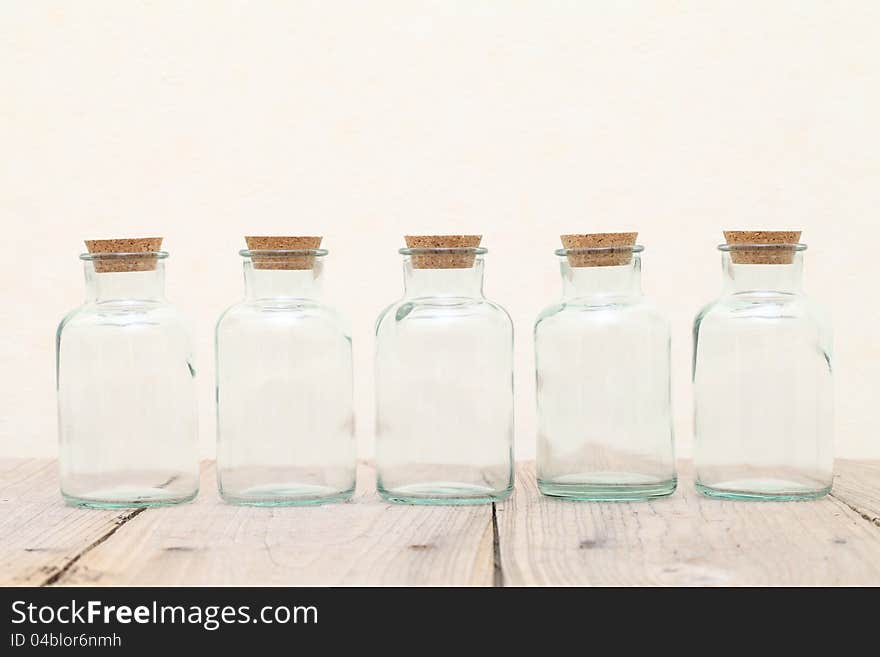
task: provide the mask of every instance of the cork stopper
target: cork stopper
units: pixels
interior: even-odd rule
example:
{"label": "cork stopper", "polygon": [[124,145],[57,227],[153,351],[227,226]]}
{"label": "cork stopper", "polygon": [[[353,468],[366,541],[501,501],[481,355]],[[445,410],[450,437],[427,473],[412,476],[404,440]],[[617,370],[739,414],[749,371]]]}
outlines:
{"label": "cork stopper", "polygon": [[[461,269],[473,267],[476,255],[475,251],[448,252],[441,250],[450,248],[467,249],[474,249],[479,246],[483,235],[421,235],[404,237],[408,249],[425,249],[425,251],[412,255],[412,264],[415,269]],[[439,249],[432,253],[430,249]]]}
{"label": "cork stopper", "polygon": [[801,235],[801,231],[724,231],[724,235],[727,245],[735,246],[739,244],[772,245],[789,245],[787,248],[783,246],[776,248],[768,247],[753,249],[745,248],[741,249],[735,248],[730,250],[731,259],[734,264],[791,264],[794,257],[795,249],[790,246],[798,243]]}
{"label": "cork stopper", "polygon": [[320,247],[322,240],[322,236],[246,236],[245,238],[249,251],[282,251],[276,255],[265,253],[255,254],[251,256],[255,269],[294,270],[304,270],[313,269],[315,264],[315,254],[299,254],[283,253],[283,251],[298,250],[314,250]]}
{"label": "cork stopper", "polygon": [[[146,271],[156,270],[157,257],[154,253],[160,250],[163,239],[161,236],[152,238],[128,238],[93,240],[84,241],[89,254],[98,255],[93,259],[95,271],[99,273]],[[99,257],[103,254],[138,254],[140,253],[151,254],[143,256],[134,255]]]}
{"label": "cork stopper", "polygon": [[628,232],[626,233],[605,233],[560,235],[564,249],[610,249],[614,247],[625,247],[619,250],[614,250],[578,253],[572,253],[567,255],[570,267],[619,266],[629,264],[632,259],[632,247],[636,245],[637,232]]}

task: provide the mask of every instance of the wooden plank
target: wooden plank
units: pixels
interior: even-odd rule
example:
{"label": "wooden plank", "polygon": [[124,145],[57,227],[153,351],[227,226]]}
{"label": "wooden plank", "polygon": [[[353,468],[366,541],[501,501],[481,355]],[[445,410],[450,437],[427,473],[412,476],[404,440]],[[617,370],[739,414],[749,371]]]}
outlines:
{"label": "wooden plank", "polygon": [[84,510],[65,505],[60,494],[56,461],[47,459],[0,459],[0,585],[41,585],[54,582],[92,545],[109,537],[139,511],[133,510]]}
{"label": "wooden plank", "polygon": [[[519,466],[515,496],[497,507],[501,569],[504,585],[880,585],[880,530],[833,496],[818,501],[789,503],[719,501],[705,498],[696,494],[689,462],[680,464],[680,488],[671,498],[639,503],[581,503],[543,497],[537,490],[533,463]],[[880,479],[864,471],[864,486],[880,484]]]}
{"label": "wooden plank", "polygon": [[357,496],[347,503],[313,507],[262,508],[233,506],[221,502],[216,491],[213,463],[203,473],[202,492],[195,502],[177,507],[148,510],[122,527],[109,539],[85,553],[56,583],[63,585],[179,585],[491,585],[493,580],[493,531],[491,506],[455,507],[419,507],[387,504],[375,494],[375,471],[367,465],[359,467]]}
{"label": "wooden plank", "polygon": [[[375,474],[369,466],[359,468],[359,493],[351,503],[322,507],[265,509],[224,505],[216,495],[213,464],[205,464],[201,496],[195,503],[167,509],[104,511],[66,507],[58,494],[57,463],[46,460],[0,460],[0,585],[89,584],[493,584],[522,585],[710,584],[880,584],[880,463],[838,461],[833,495],[821,501],[798,503],[755,503],[708,500],[694,493],[689,464],[681,464],[682,485],[673,497],[648,503],[597,504],[568,502],[541,497],[535,487],[533,464],[519,465],[515,498],[497,506],[497,546],[493,546],[492,507],[414,507],[385,504],[374,493]],[[500,555],[493,571],[493,551]]]}
{"label": "wooden plank", "polygon": [[838,460],[835,464],[835,478],[832,495],[868,521],[880,527],[880,462],[863,462],[848,460]]}

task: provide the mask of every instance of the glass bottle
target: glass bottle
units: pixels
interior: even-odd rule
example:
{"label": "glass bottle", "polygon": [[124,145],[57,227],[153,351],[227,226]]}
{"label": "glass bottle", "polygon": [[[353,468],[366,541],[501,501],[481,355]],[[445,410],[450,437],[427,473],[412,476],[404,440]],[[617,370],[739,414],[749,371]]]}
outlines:
{"label": "glass bottle", "polygon": [[538,421],[537,468],[538,486],[542,494],[578,500],[639,500],[672,494],[676,487],[670,384],[670,326],[662,312],[642,296],[640,254],[644,247],[635,244],[637,233],[605,233],[561,236],[565,248],[555,251],[559,257],[563,282],[563,298],[540,313],[534,328]]}
{"label": "glass bottle", "polygon": [[85,303],[68,314],[60,323],[56,337],[56,369],[58,401],[61,492],[68,503],[96,507],[139,507],[187,502],[197,495],[199,483],[198,434],[194,371],[188,332],[177,310],[165,298],[164,284],[166,252],[160,250],[162,238],[87,241],[88,252],[79,256],[84,262],[87,293]]}
{"label": "glass bottle", "polygon": [[507,498],[513,487],[513,326],[507,312],[483,296],[483,257],[488,251],[480,246],[481,236],[407,236],[407,247],[399,251],[404,257],[405,296],[387,308],[378,319],[376,329],[376,450],[379,494],[388,501],[416,504],[482,504]]}
{"label": "glass bottle", "polygon": [[708,496],[739,499],[795,500],[821,497],[830,491],[832,480],[832,401],[831,330],[827,316],[802,290],[803,244],[798,243],[800,231],[728,231],[721,246],[724,277],[723,295],[701,310],[694,323],[695,462],[698,490]]}
{"label": "glass bottle", "polygon": [[232,503],[269,506],[315,504],[347,500],[353,495],[356,477],[356,456],[352,394],[352,354],[349,327],[339,313],[321,301],[323,259],[328,251],[320,249],[321,237],[246,237],[248,248],[239,252],[244,259],[245,298],[224,312],[216,325],[217,460],[218,486],[223,500]]}

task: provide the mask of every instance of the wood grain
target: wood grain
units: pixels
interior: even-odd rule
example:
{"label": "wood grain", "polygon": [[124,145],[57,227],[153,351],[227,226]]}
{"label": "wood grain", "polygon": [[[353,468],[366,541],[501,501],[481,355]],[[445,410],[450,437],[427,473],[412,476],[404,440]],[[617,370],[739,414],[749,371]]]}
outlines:
{"label": "wood grain", "polygon": [[112,584],[135,585],[189,584],[236,585],[491,585],[493,574],[492,506],[466,507],[415,507],[383,503],[375,493],[375,471],[369,466],[358,468],[358,494],[351,502],[317,507],[266,508],[234,506],[222,503],[216,492],[213,463],[203,473],[202,492],[194,503],[169,508],[148,510],[80,558],[57,583],[67,585]]}
{"label": "wood grain", "polygon": [[140,511],[134,510],[83,510],[64,505],[60,495],[56,461],[47,459],[13,460],[0,460],[0,585],[41,585],[54,583],[93,544],[110,536]]}
{"label": "wood grain", "polygon": [[383,503],[374,492],[375,472],[368,464],[359,467],[358,493],[352,502],[321,507],[256,508],[222,504],[216,492],[213,462],[203,464],[202,492],[194,503],[168,508],[118,511],[78,509],[64,505],[58,490],[57,463],[49,460],[0,460],[0,585],[144,584],[255,585],[863,585],[880,583],[880,462],[837,461],[833,495],[819,501],[791,503],[730,502],[703,498],[694,492],[690,463],[679,463],[680,488],[671,498],[642,503],[577,503],[542,497],[536,489],[533,463],[519,464],[515,496],[494,507],[416,507]]}
{"label": "wood grain", "polygon": [[880,462],[860,462],[844,460],[838,460],[835,466],[835,479],[832,496],[848,506],[868,522],[880,527]]}
{"label": "wood grain", "polygon": [[[834,496],[811,502],[783,503],[732,502],[706,499],[694,491],[690,463],[680,463],[680,488],[672,497],[644,503],[580,503],[542,497],[536,489],[533,463],[519,465],[516,495],[497,509],[501,569],[504,585],[829,585],[880,584],[880,530]],[[879,481],[865,469],[859,479],[864,492]],[[843,469],[854,482],[857,465]]]}

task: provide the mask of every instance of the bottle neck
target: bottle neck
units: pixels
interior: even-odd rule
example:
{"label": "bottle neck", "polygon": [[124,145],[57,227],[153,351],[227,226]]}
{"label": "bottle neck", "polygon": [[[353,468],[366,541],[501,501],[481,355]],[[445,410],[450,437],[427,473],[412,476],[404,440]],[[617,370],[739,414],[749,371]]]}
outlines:
{"label": "bottle neck", "polygon": [[602,297],[632,297],[641,295],[641,271],[640,258],[637,254],[633,254],[630,263],[623,265],[572,267],[566,256],[562,256],[560,260],[561,271],[563,282],[563,299],[568,300],[581,298]]}
{"label": "bottle neck", "polygon": [[801,252],[794,252],[791,264],[736,264],[732,261],[731,253],[726,252],[722,254],[723,280],[723,291],[728,294],[733,294],[749,292],[770,292],[797,293],[802,292],[803,256]]}
{"label": "bottle neck", "polygon": [[410,256],[404,258],[404,274],[405,298],[444,297],[467,298],[483,298],[483,283],[484,263],[482,257],[476,256],[473,266],[465,268],[431,269],[414,267]]}
{"label": "bottle neck", "polygon": [[95,263],[90,261],[84,262],[87,301],[99,303],[111,301],[165,301],[165,275],[164,264],[161,260],[156,263],[155,269],[143,271],[105,272],[98,273],[95,269]]}
{"label": "bottle neck", "polygon": [[323,264],[317,259],[313,267],[306,269],[270,269],[256,268],[252,260],[246,258],[243,265],[244,273],[246,298],[251,301],[273,299],[316,299],[321,296]]}

